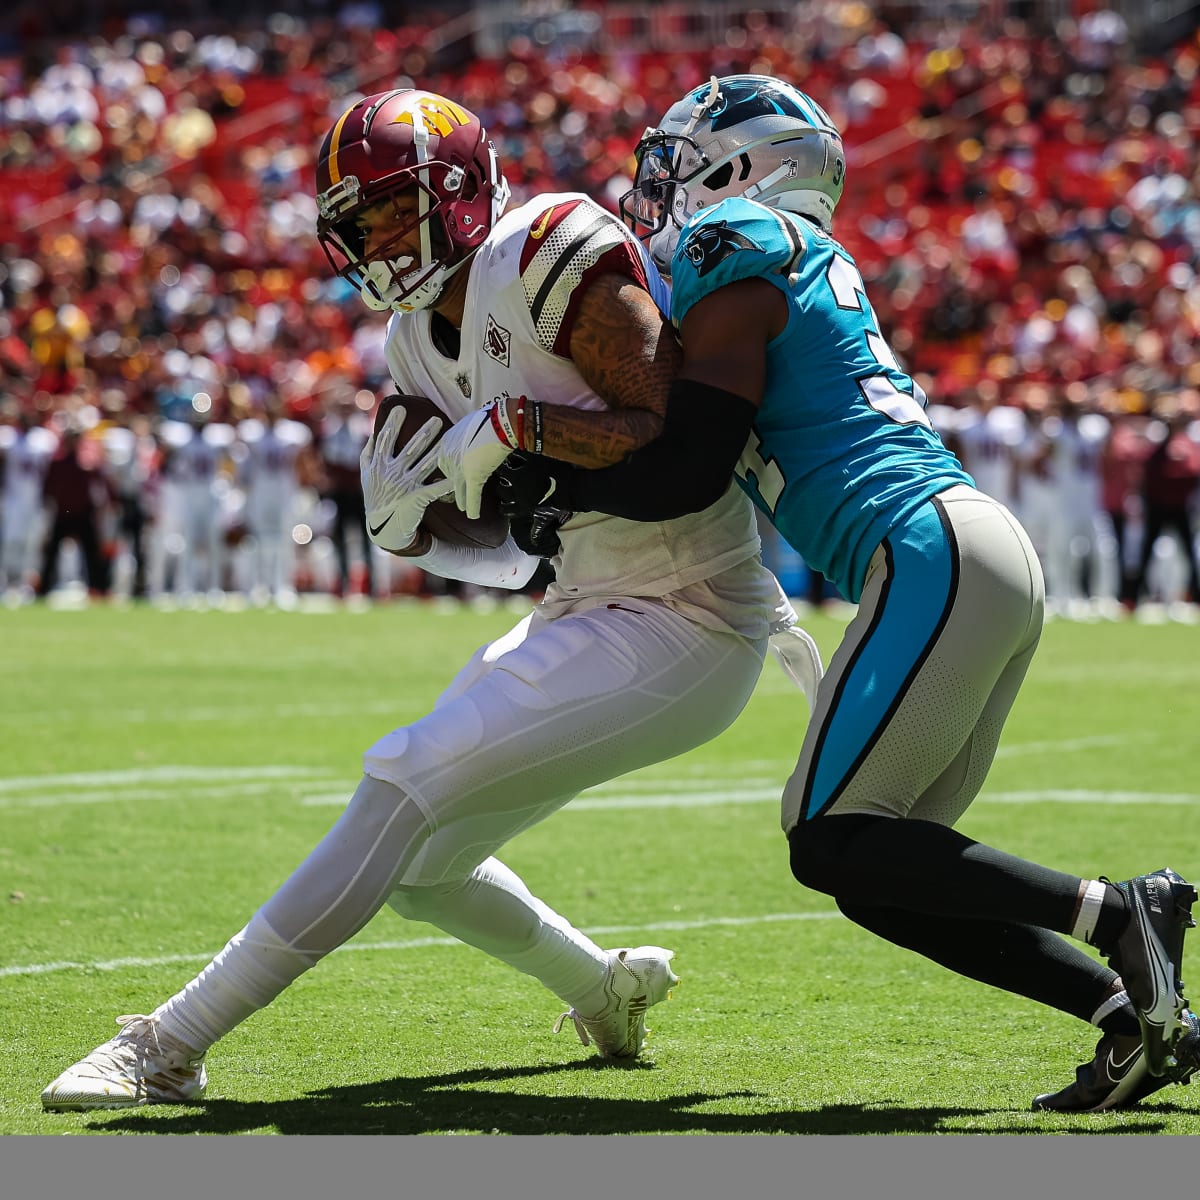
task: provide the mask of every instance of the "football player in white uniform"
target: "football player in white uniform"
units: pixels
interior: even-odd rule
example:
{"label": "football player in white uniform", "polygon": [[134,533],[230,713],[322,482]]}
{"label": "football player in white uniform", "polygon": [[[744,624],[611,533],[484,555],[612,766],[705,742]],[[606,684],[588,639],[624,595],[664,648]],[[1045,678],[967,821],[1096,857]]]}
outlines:
{"label": "football player in white uniform", "polygon": [[58,444],[57,438],[50,430],[39,425],[27,413],[19,412],[15,424],[0,426],[0,472],[3,482],[0,510],[0,591],[14,601],[33,599],[33,575],[39,550],[46,533],[42,491],[47,466]]}
{"label": "football player in white uniform", "polygon": [[[546,525],[557,577],[545,600],[508,634],[476,652],[425,717],[386,736],[365,752],[363,777],[347,809],[314,851],[203,972],[148,1016],[123,1019],[122,1032],[54,1080],[42,1094],[47,1109],[92,1108],[191,1100],[203,1091],[205,1051],[358,930],[386,903],[403,916],[426,921],[536,978],[562,999],[581,1039],[606,1057],[632,1058],[642,1049],[646,1009],[664,998],[674,980],[670,951],[654,945],[605,951],[535,897],[492,853],[589,786],[692,749],[727,728],[755,687],[771,635],[787,671],[812,689],[820,661],[760,556],[753,510],[732,488],[705,511],[655,525],[592,514]],[[508,193],[494,150],[475,116],[443,96],[400,89],[360,100],[345,111],[326,137],[318,161],[319,236],[336,267],[376,310],[393,309],[386,350],[398,392],[432,396],[456,419],[495,399],[489,410],[515,443],[590,465],[614,461],[658,428],[678,358],[661,279],[620,221],[579,193],[544,196],[502,216]],[[426,570],[480,584],[518,588],[540,561],[510,540],[493,553],[440,544],[420,528],[424,511],[448,486],[427,481],[436,465],[429,424],[393,458],[398,409],[363,451],[362,470],[368,520],[375,542]],[[535,385],[538,396],[557,407],[522,406]]]}
{"label": "football player in white uniform", "polygon": [[1091,616],[1102,562],[1101,537],[1102,506],[1100,464],[1110,425],[1103,415],[1085,408],[1083,401],[1073,399],[1064,392],[1056,396],[1053,414],[1042,423],[1042,433],[1050,442],[1051,472],[1058,500],[1053,509],[1046,570],[1047,586],[1064,601],[1067,615]]}
{"label": "football player in white uniform", "polygon": [[237,475],[245,493],[246,524],[251,537],[249,595],[255,604],[264,604],[271,600],[287,608],[295,603],[293,530],[300,486],[299,462],[312,439],[308,426],[282,417],[277,406],[271,405],[258,417],[246,419],[238,425],[238,444],[233,448],[237,461]]}
{"label": "football player in white uniform", "polygon": [[1025,437],[1025,414],[1017,407],[999,402],[999,392],[989,380],[978,388],[976,404],[962,411],[954,427],[952,437],[946,439],[958,455],[968,473],[974,478],[977,488],[1010,508],[1015,508],[1017,502],[1015,484],[1016,465],[1015,454]]}
{"label": "football player in white uniform", "polygon": [[202,414],[196,413],[191,422],[165,421],[159,427],[162,456],[159,511],[151,542],[151,592],[158,597],[168,591],[168,576],[175,567],[170,589],[180,601],[191,601],[202,595],[221,590],[224,558],[220,513],[223,464],[235,434],[231,426],[209,423]]}

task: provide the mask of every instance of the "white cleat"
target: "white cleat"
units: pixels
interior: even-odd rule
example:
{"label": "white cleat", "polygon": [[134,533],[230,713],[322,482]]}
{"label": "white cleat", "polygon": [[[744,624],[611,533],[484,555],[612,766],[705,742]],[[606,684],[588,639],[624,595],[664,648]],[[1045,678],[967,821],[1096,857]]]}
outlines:
{"label": "white cleat", "polygon": [[558,1034],[567,1019],[571,1019],[584,1047],[594,1043],[602,1058],[634,1059],[640,1053],[646,1037],[645,1014],[647,1009],[667,998],[679,979],[669,967],[675,951],[653,946],[610,950],[608,975],[604,985],[610,1001],[601,1012],[593,1016],[584,1016],[572,1008],[558,1018],[553,1031]]}
{"label": "white cleat", "polygon": [[43,1109],[55,1111],[82,1111],[100,1109],[116,1109],[148,1104],[185,1103],[201,1098],[207,1084],[203,1053],[160,1031],[156,1018],[139,1015],[117,1017],[122,1031],[55,1078],[42,1092]]}

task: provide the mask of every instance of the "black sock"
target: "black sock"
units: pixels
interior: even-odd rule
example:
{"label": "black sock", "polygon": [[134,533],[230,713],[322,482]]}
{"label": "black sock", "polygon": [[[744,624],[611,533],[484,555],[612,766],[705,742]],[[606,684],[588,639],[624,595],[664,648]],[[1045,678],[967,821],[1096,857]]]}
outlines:
{"label": "black sock", "polygon": [[864,905],[845,897],[836,897],[839,909],[851,920],[892,943],[914,951],[962,975],[1039,1002],[1089,1022],[1101,1003],[1097,998],[1110,993],[1117,976],[1081,949],[1046,929],[1017,923],[948,916],[931,919],[928,914]]}
{"label": "black sock", "polygon": [[1131,1003],[1117,1010],[1099,1022],[1099,1028],[1106,1034],[1118,1036],[1140,1036],[1140,1026],[1136,1013]]}
{"label": "black sock", "polygon": [[[1115,975],[1110,984],[1101,996],[1091,1019],[1105,1034],[1125,1037],[1140,1036],[1141,1030],[1136,1011],[1125,990],[1123,981]],[[1114,1007],[1114,1002],[1121,996],[1121,1002]],[[1097,1021],[1097,1014],[1104,1012],[1103,1016]]]}
{"label": "black sock", "polygon": [[1072,930],[1082,879],[1036,864],[976,842],[949,827],[922,820],[850,815],[821,817],[797,826],[790,834],[792,872],[799,882],[813,889],[866,907],[891,908],[941,917],[974,919],[1041,927],[1066,934]]}
{"label": "black sock", "polygon": [[1123,893],[1114,885],[1104,880],[1105,896],[1090,942],[1098,948],[1108,957],[1117,940],[1127,927],[1129,920],[1129,912],[1128,903]]}

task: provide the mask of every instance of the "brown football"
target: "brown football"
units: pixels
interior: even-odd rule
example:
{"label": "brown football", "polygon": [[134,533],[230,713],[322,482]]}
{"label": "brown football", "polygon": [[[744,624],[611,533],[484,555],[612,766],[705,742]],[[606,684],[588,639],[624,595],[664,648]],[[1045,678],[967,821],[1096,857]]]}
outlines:
{"label": "brown football", "polygon": [[[426,511],[421,527],[441,542],[455,546],[486,549],[498,547],[507,539],[509,531],[508,519],[500,511],[494,478],[483,487],[480,518],[471,521],[456,505],[452,497],[433,502]],[[434,401],[426,397],[403,395],[390,395],[380,401],[374,417],[374,430],[377,435],[393,409],[400,404],[405,410],[405,416],[392,453],[405,445],[432,416],[442,420],[442,433],[452,422]],[[435,471],[430,481],[444,478],[440,471]]]}

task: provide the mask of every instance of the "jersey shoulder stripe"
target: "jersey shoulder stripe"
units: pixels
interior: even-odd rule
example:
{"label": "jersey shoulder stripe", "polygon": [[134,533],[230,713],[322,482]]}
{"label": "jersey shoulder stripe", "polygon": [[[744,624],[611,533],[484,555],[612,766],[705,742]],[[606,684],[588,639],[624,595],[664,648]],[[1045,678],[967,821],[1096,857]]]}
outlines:
{"label": "jersey shoulder stripe", "polygon": [[546,207],[530,223],[520,255],[520,279],[538,343],[549,352],[564,354],[571,323],[581,295],[580,284],[594,275],[597,265],[626,274],[645,287],[646,281],[632,236],[617,218],[587,198],[575,198]]}
{"label": "jersey shoulder stripe", "polygon": [[737,280],[761,276],[781,276],[786,281],[808,252],[808,242],[798,220],[765,205],[740,197],[728,198],[696,214],[682,229],[672,262],[672,321],[678,325],[694,303],[707,293]]}

